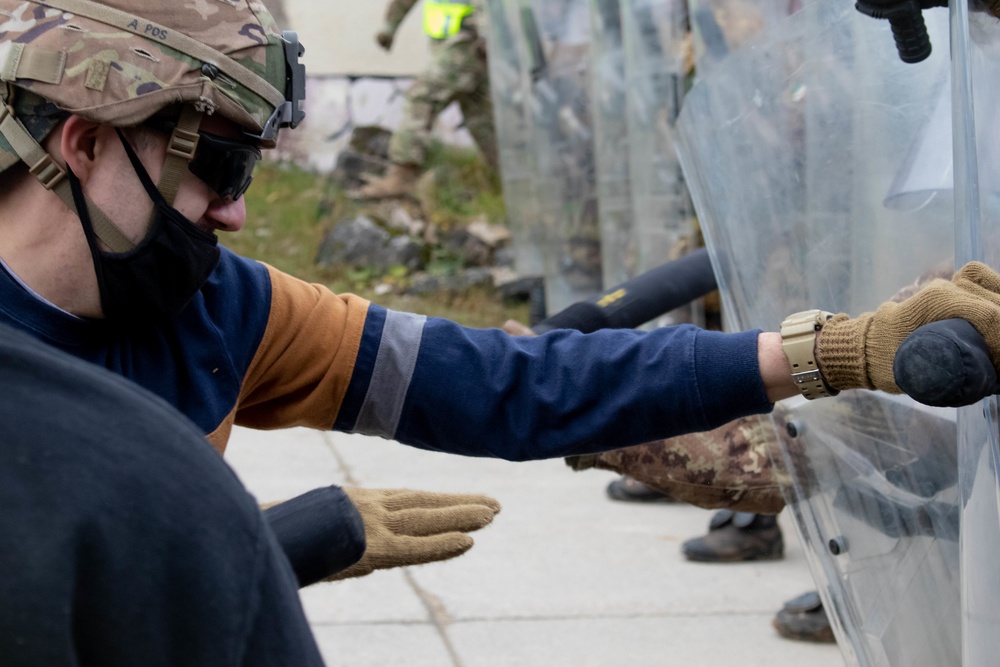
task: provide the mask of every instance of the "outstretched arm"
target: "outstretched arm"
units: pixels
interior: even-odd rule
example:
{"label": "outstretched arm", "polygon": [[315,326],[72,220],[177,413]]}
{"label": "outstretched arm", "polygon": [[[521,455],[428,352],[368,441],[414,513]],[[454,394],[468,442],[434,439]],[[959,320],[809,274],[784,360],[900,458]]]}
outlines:
{"label": "outstretched arm", "polygon": [[588,334],[558,329],[537,337],[512,337],[500,331],[465,328],[444,320],[399,313],[370,306],[350,385],[342,403],[334,429],[379,435],[428,449],[514,460],[542,459],[596,451],[711,428],[741,416],[769,411],[771,407],[758,367],[758,331],[733,334],[705,331],[687,324],[650,331],[604,330]]}

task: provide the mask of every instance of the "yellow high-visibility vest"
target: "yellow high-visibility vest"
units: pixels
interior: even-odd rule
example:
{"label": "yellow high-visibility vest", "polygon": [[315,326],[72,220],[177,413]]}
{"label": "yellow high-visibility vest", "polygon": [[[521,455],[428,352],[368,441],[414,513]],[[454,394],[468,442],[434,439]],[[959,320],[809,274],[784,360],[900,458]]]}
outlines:
{"label": "yellow high-visibility vest", "polygon": [[443,39],[456,35],[462,28],[463,19],[473,13],[474,9],[470,2],[463,2],[459,0],[452,2],[444,2],[437,0],[425,0],[424,7],[424,30],[431,37],[435,39]]}

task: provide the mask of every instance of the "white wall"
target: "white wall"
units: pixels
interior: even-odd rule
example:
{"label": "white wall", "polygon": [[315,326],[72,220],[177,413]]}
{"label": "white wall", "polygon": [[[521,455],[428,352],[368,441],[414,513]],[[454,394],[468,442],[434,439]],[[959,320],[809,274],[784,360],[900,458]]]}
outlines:
{"label": "white wall", "polygon": [[381,26],[388,0],[265,0],[269,6],[281,2],[284,6],[273,11],[278,16],[282,11],[287,21],[286,29],[296,30],[305,49],[304,62],[311,77],[336,75],[343,76],[413,76],[422,70],[428,59],[428,37],[422,32],[422,3],[418,3],[410,12],[397,33],[392,52],[386,53],[375,43],[374,36]]}
{"label": "white wall", "polygon": [[[422,30],[422,6],[419,2],[411,11],[397,33],[392,51],[387,54],[374,42],[374,35],[380,29],[388,0],[262,0],[284,29],[296,30],[305,49],[304,61],[307,69],[306,121],[294,132],[284,132],[277,151],[269,152],[269,158],[291,159],[302,166],[322,172],[333,170],[338,154],[346,145],[352,127],[374,124],[395,130],[400,118],[404,92],[414,76],[421,72],[428,62],[429,42]],[[445,142],[472,147],[471,138],[463,127],[461,113],[454,104],[439,116],[434,135]]]}

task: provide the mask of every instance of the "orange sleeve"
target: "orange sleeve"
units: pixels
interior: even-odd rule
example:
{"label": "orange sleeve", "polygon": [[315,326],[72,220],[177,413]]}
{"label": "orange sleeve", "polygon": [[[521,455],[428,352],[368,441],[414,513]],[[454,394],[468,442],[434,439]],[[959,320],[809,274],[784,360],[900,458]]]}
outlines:
{"label": "orange sleeve", "polygon": [[[296,426],[330,429],[335,421],[352,376],[370,302],[354,295],[336,295],[324,286],[306,283],[268,266],[272,296],[269,318],[263,337],[244,379],[235,415],[235,424],[261,429],[272,429]],[[223,437],[228,438],[228,428]]]}

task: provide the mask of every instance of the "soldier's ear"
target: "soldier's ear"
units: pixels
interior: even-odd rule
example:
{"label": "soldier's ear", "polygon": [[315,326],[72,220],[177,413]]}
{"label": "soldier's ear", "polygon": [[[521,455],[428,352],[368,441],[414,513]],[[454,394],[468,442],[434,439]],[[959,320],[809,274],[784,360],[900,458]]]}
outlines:
{"label": "soldier's ear", "polygon": [[[61,157],[64,164],[70,168],[82,183],[87,183],[97,161],[108,149],[109,130],[113,137],[113,128],[83,118],[73,113],[61,124],[61,131],[56,135],[58,150],[57,159]],[[51,149],[57,146],[49,146],[50,152],[55,153]]]}

